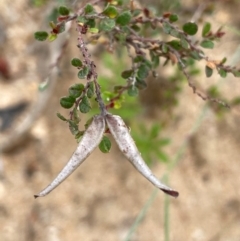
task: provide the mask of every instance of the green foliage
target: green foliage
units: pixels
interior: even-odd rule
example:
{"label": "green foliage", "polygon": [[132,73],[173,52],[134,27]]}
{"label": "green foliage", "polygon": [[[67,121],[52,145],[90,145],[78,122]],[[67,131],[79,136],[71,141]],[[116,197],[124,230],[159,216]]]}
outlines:
{"label": "green foliage", "polygon": [[[212,49],[225,33],[221,27],[215,32],[209,22],[204,22],[201,33],[201,37],[197,37],[199,27],[198,23],[184,21],[175,13],[171,11],[164,11],[164,6],[171,6],[178,12],[179,5],[174,1],[170,3],[164,3],[161,16],[155,11],[147,7],[137,7],[133,4],[125,3],[121,1],[110,1],[103,5],[90,1],[81,6],[79,11],[70,12],[69,8],[62,6],[52,11],[52,17],[49,21],[50,29],[49,33],[41,31],[35,32],[34,37],[40,41],[48,40],[53,42],[65,29],[65,24],[70,21],[76,22],[76,27],[78,38],[79,58],[72,58],[71,63],[78,71],[77,78],[86,80],[85,84],[76,83],[68,88],[69,96],[65,96],[60,99],[60,104],[63,108],[70,109],[69,119],[58,113],[58,117],[69,124],[70,130],[78,141],[84,132],[77,130],[81,115],[90,112],[91,116],[95,113],[104,112],[103,109],[116,113],[130,122],[143,108],[141,104],[137,98],[142,90],[147,87],[147,79],[151,76],[156,77],[160,69],[170,64],[177,66],[161,91],[161,111],[169,110],[178,103],[178,94],[184,84],[181,80],[185,77],[189,85],[198,96],[205,100],[216,102],[226,107],[228,105],[218,98],[224,99],[221,94],[211,89],[204,95],[193,85],[192,76],[199,74],[199,69],[195,66],[198,61],[205,61],[205,73],[207,78],[211,77],[215,70],[222,78],[226,78],[231,72],[235,77],[240,77],[240,69],[225,64],[227,59],[223,57],[222,61],[212,60],[204,53],[205,49]],[[144,138],[137,137],[136,142],[148,160],[159,159],[166,161],[168,158],[161,148],[165,145],[163,140],[157,138],[161,133],[160,125],[155,125],[149,129],[141,126]],[[111,55],[105,53],[101,55],[101,62],[114,73],[114,78],[104,75],[100,76],[86,44],[91,42],[102,43],[101,49],[118,55],[116,59]],[[108,140],[104,137],[100,145],[103,152],[109,152],[110,148]],[[135,134],[136,129],[132,128],[132,133]],[[237,101],[231,103],[239,103]]]}
{"label": "green foliage", "polygon": [[81,60],[77,58],[73,58],[71,61],[71,64],[75,67],[82,67],[82,65],[83,65]]}
{"label": "green foliage", "polygon": [[128,90],[128,95],[132,97],[134,97],[138,95],[138,88],[134,85],[132,85]]}
{"label": "green foliage", "polygon": [[66,16],[69,15],[70,11],[69,10],[66,6],[60,6],[58,10],[60,15]]}
{"label": "green foliage", "polygon": [[205,71],[206,77],[211,77],[213,73],[213,69],[209,68],[211,67],[205,66]]}
{"label": "green foliage", "polygon": [[126,26],[131,20],[131,16],[132,18],[130,11],[125,11],[121,13],[120,13],[116,19],[116,23],[120,25],[121,26]]}
{"label": "green foliage", "polygon": [[85,14],[90,14],[95,12],[94,8],[91,4],[87,4],[85,7]]}
{"label": "green foliage", "polygon": [[82,84],[76,84],[72,85],[69,89],[69,95],[75,98],[75,99],[81,96],[82,93],[84,89],[84,85]]}
{"label": "green foliage", "polygon": [[105,31],[107,32],[112,30],[115,26],[115,20],[111,19],[104,19],[100,22],[99,26],[99,30],[101,31]]}
{"label": "green foliage", "polygon": [[141,150],[144,160],[149,164],[156,160],[166,162],[169,160],[168,156],[163,150],[166,146],[170,144],[170,139],[166,138],[161,138],[160,136],[162,129],[162,127],[158,124],[154,124],[149,128],[148,128],[143,124],[139,124],[139,125],[136,132],[136,129],[132,134],[135,141],[139,149]]}
{"label": "green foliage", "polygon": [[107,136],[103,136],[103,137],[99,145],[99,150],[100,148],[101,152],[105,153],[109,153],[111,148],[111,142]]}
{"label": "green foliage", "polygon": [[59,113],[57,113],[57,117],[62,120],[64,121],[68,121],[67,120],[64,116]]}
{"label": "green foliage", "polygon": [[198,30],[198,25],[195,23],[189,22],[183,25],[183,31],[189,35],[191,35],[191,36],[196,34]]}
{"label": "green foliage", "polygon": [[48,33],[44,31],[38,31],[40,32],[35,32],[34,36],[36,40],[41,41],[45,41],[48,37]]}
{"label": "green foliage", "polygon": [[103,14],[109,17],[110,18],[114,18],[118,15],[118,11],[117,11],[116,7],[115,7],[111,5],[107,6],[105,10],[104,9]]}
{"label": "green foliage", "polygon": [[94,83],[92,82],[90,82],[89,87],[87,91],[87,96],[88,98],[92,98],[94,95]]}
{"label": "green foliage", "polygon": [[87,66],[83,66],[83,67],[78,73],[78,78],[81,79],[85,79],[87,75],[89,72],[89,68]]}
{"label": "green foliage", "polygon": [[178,15],[174,14],[171,14],[169,18],[170,22],[174,22],[178,21]]}
{"label": "green foliage", "polygon": [[219,71],[220,76],[223,78],[227,77],[227,72],[225,70],[221,69]]}
{"label": "green foliage", "polygon": [[91,106],[87,96],[83,96],[82,100],[79,105],[79,108],[80,112],[84,113],[88,113],[91,109]]}
{"label": "green foliage", "polygon": [[64,108],[68,109],[72,107],[74,105],[75,99],[74,97],[70,96],[64,96],[66,97],[62,97],[60,100],[60,105]]}
{"label": "green foliage", "polygon": [[200,45],[201,45],[201,47],[209,49],[213,49],[214,47],[214,43],[212,41],[208,40],[203,40]]}
{"label": "green foliage", "polygon": [[203,29],[202,30],[202,37],[206,37],[209,32],[210,32],[211,28],[211,24],[208,22],[207,21],[204,25]]}
{"label": "green foliage", "polygon": [[53,34],[50,34],[48,38],[50,42],[54,41],[57,37],[57,34],[51,33]]}

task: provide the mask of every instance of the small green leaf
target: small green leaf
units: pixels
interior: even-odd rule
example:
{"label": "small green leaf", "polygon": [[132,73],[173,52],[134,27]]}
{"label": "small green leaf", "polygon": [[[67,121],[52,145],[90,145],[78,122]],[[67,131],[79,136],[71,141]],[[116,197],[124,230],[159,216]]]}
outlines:
{"label": "small green leaf", "polygon": [[211,77],[213,73],[213,69],[212,69],[207,66],[205,66],[205,71],[206,77]]}
{"label": "small green leaf", "polygon": [[99,29],[97,28],[90,28],[89,31],[90,33],[95,34],[99,32]]}
{"label": "small green leaf", "polygon": [[123,86],[114,86],[114,93],[118,93],[121,89],[122,91]]}
{"label": "small green leaf", "polygon": [[57,27],[55,23],[52,21],[51,22],[50,20],[49,25],[52,29],[55,29]]}
{"label": "small green leaf", "polygon": [[88,20],[89,19],[87,19],[83,16],[78,16],[77,19],[78,22],[84,24],[86,24]]}
{"label": "small green leaf", "polygon": [[47,21],[50,21],[57,22],[57,19],[59,15],[58,8],[54,7],[50,13],[49,14],[47,18]]}
{"label": "small green leaf", "polygon": [[202,32],[202,37],[204,37],[210,32],[211,28],[211,24],[208,22],[206,22],[203,27]]}
{"label": "small green leaf", "polygon": [[64,116],[59,113],[57,113],[57,117],[62,120],[64,121],[68,121]]}
{"label": "small green leaf", "polygon": [[62,22],[58,30],[58,33],[61,33],[65,31],[65,22]]}
{"label": "small green leaf", "polygon": [[75,67],[81,67],[82,65],[82,64],[81,60],[77,58],[73,58],[71,61],[71,64]]}
{"label": "small green leaf", "polygon": [[119,15],[116,19],[116,23],[122,26],[126,26],[131,20],[131,16],[132,18],[130,11],[125,11],[120,14]]}
{"label": "small green leaf", "polygon": [[81,139],[82,135],[83,137],[84,131],[80,131],[76,134],[75,135],[75,139],[77,139],[77,143],[79,143]]}
{"label": "small green leaf", "polygon": [[134,24],[136,25],[132,25],[131,28],[136,32],[140,32],[141,30],[141,29],[138,25]]}
{"label": "small green leaf", "polygon": [[65,6],[60,6],[58,10],[60,15],[66,16],[69,15],[69,11],[70,12],[68,8]]}
{"label": "small green leaf", "polygon": [[40,83],[38,88],[40,92],[41,90],[41,92],[47,89],[49,85],[49,78],[46,79],[46,80]]}
{"label": "small green leaf", "polygon": [[221,69],[220,68],[219,73],[222,78],[225,78],[227,76],[227,72],[225,70]]}
{"label": "small green leaf", "polygon": [[92,97],[94,94],[94,83],[93,82],[89,82],[89,87],[87,91],[87,96],[88,98],[92,98]]}
{"label": "small green leaf", "polygon": [[100,21],[99,28],[101,31],[105,31],[107,32],[112,30],[115,26],[115,20],[111,19],[104,19]]}
{"label": "small green leaf", "polygon": [[209,49],[213,49],[214,47],[214,43],[212,41],[208,40],[203,40],[200,45],[201,45],[201,47]]}
{"label": "small green leaf", "polygon": [[236,70],[232,72],[235,77],[240,77],[240,70]]}
{"label": "small green leaf", "polygon": [[193,59],[197,60],[201,60],[202,59],[198,52],[196,51],[191,51],[190,54]]}
{"label": "small green leaf", "polygon": [[169,31],[171,32],[169,34],[174,37],[179,38],[180,34],[177,30],[173,29]]}
{"label": "small green leaf", "polygon": [[181,45],[184,49],[188,49],[188,43],[184,37],[181,37],[180,43]]}
{"label": "small green leaf", "polygon": [[38,31],[40,32],[35,32],[34,35],[35,39],[39,41],[45,41],[48,37],[48,33],[44,31]]}
{"label": "small green leaf", "polygon": [[192,22],[189,22],[183,25],[183,30],[186,34],[191,35],[191,36],[196,34],[198,30],[198,28],[197,24]]}
{"label": "small green leaf", "polygon": [[152,65],[153,68],[157,68],[159,66],[160,60],[159,56],[154,53],[154,51],[150,51],[150,53]]}
{"label": "small green leaf", "polygon": [[131,85],[133,86],[129,86],[131,87],[129,88],[127,93],[128,93],[129,96],[134,97],[138,95],[138,90],[136,86],[135,85]]}
{"label": "small green leaf", "polygon": [[166,34],[170,34],[170,32],[172,29],[171,25],[169,23],[165,22],[163,24],[163,30]]}
{"label": "small green leaf", "polygon": [[180,50],[182,47],[179,40],[173,40],[169,42],[168,41],[168,45],[169,45],[175,49],[178,50]]}
{"label": "small green leaf", "polygon": [[136,9],[132,11],[132,16],[135,17],[142,13],[142,10],[140,9]]}
{"label": "small green leaf", "polygon": [[87,14],[94,13],[94,9],[92,5],[91,4],[87,4],[85,7],[85,14]]}
{"label": "small green leaf", "polygon": [[68,109],[72,107],[73,106],[75,102],[75,98],[71,96],[64,96],[66,97],[62,97],[60,100],[60,105],[64,108]]}
{"label": "small green leaf", "polygon": [[103,11],[103,14],[109,17],[110,18],[114,18],[118,15],[118,11],[117,10],[114,6],[110,5]]}
{"label": "small green leaf", "polygon": [[80,120],[78,108],[77,110],[76,106],[73,110],[73,117],[72,115],[73,119],[71,119],[75,122],[73,123],[79,124]]}
{"label": "small green leaf", "polygon": [[227,60],[227,58],[225,57],[221,60],[221,64],[225,64]]}
{"label": "small green leaf", "polygon": [[78,124],[77,125],[74,121],[68,120],[69,126],[69,128],[71,132],[73,135],[77,135],[79,133]]}
{"label": "small green leaf", "polygon": [[92,117],[88,119],[84,125],[85,129],[85,130],[89,127],[93,120],[93,117]]}
{"label": "small green leaf", "polygon": [[84,85],[82,84],[76,84],[72,85],[69,89],[69,95],[75,98],[77,98],[81,95],[83,90],[84,90]]}
{"label": "small green leaf", "polygon": [[109,102],[114,96],[114,93],[109,91],[104,91],[103,93],[102,91],[102,96],[104,100],[105,101]]}
{"label": "small green leaf", "polygon": [[121,77],[125,79],[128,79],[130,76],[131,78],[131,76],[133,72],[132,68],[131,70],[126,70],[121,73]]}
{"label": "small green leaf", "polygon": [[82,100],[79,105],[79,108],[80,112],[84,113],[88,113],[90,111],[91,107],[88,99],[87,96],[83,96]]}
{"label": "small green leaf", "polygon": [[95,19],[88,19],[85,24],[90,28],[89,31],[91,32],[92,30],[92,34],[93,33],[97,31],[96,29],[98,28],[95,28],[96,24],[96,23]]}
{"label": "small green leaf", "polygon": [[148,76],[149,70],[149,68],[145,65],[147,64],[141,64],[139,67],[137,74],[138,78],[140,79],[144,79]]}
{"label": "small green leaf", "polygon": [[53,33],[49,35],[48,39],[51,43],[53,41],[58,37],[56,36],[58,35]]}
{"label": "small green leaf", "polygon": [[134,63],[144,62],[143,61],[145,60],[143,56],[141,55],[137,55],[134,59]]}
{"label": "small green leaf", "polygon": [[168,51],[168,49],[167,44],[163,43],[161,47],[163,53],[167,53]]}
{"label": "small green leaf", "polygon": [[169,18],[170,22],[176,22],[178,19],[178,15],[174,14],[171,14]]}
{"label": "small green leaf", "polygon": [[146,88],[147,86],[147,85],[146,81],[138,78],[136,78],[136,82],[135,86],[139,89],[142,90]]}
{"label": "small green leaf", "polygon": [[103,137],[99,145],[99,150],[100,148],[101,152],[105,153],[109,153],[109,152],[111,148],[111,142],[108,137],[104,136]]}
{"label": "small green leaf", "polygon": [[89,68],[86,66],[84,66],[78,73],[78,78],[81,79],[85,79],[87,75],[89,72]]}

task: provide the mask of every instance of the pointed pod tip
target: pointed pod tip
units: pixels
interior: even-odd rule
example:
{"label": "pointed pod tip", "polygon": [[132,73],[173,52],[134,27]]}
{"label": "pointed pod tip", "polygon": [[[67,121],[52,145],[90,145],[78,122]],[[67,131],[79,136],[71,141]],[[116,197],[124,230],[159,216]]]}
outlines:
{"label": "pointed pod tip", "polygon": [[34,197],[35,199],[39,197],[39,195],[34,195]]}
{"label": "pointed pod tip", "polygon": [[172,196],[176,198],[180,195],[179,194],[177,191],[171,190],[164,190],[166,189],[162,190],[164,189],[160,189],[167,194]]}

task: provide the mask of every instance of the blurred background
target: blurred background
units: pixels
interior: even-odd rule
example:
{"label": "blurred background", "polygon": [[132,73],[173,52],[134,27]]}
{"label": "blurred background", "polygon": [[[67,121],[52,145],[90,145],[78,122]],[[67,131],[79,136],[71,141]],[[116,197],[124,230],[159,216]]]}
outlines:
{"label": "blurred background", "polygon": [[[240,108],[237,104],[230,110],[225,109],[214,103],[207,103],[192,93],[186,81],[176,68],[170,65],[165,68],[159,67],[157,78],[149,77],[147,89],[143,90],[137,98],[127,98],[121,109],[114,112],[122,116],[131,128],[131,132],[143,156],[155,174],[181,193],[177,199],[167,197],[161,191],[157,190],[135,170],[118,150],[114,142],[110,154],[104,154],[97,150],[62,184],[48,196],[35,200],[33,196],[49,184],[69,159],[77,145],[66,124],[55,116],[57,112],[69,115],[59,104],[60,97],[65,96],[70,85],[79,82],[76,69],[71,66],[70,59],[81,56],[76,47],[76,33],[74,28],[70,29],[70,38],[59,64],[59,72],[54,72],[50,66],[59,58],[59,50],[66,40],[66,36],[53,43],[38,42],[33,38],[34,31],[49,30],[48,23],[59,5],[64,4],[71,8],[77,6],[80,1],[12,0],[14,1],[0,1],[0,185],[0,241],[54,241],[73,240],[96,241],[100,240],[115,241],[235,241],[240,241],[240,129]],[[208,1],[160,1],[147,1],[148,6],[161,14],[168,11],[177,13],[183,24],[191,19],[198,21],[200,26],[208,20],[216,30],[222,26],[226,34],[213,51],[208,51],[209,57],[218,60],[228,57],[228,64],[239,66],[240,61],[239,32],[240,17],[239,12],[240,2],[236,0]],[[204,63],[192,66],[192,76],[200,90],[225,100],[238,102],[240,95],[240,80],[230,75],[223,79],[215,73],[211,78],[205,78]],[[104,52],[104,47],[90,46],[96,63],[100,82],[103,89],[124,81],[119,75],[129,63],[129,59]],[[44,88],[47,75],[51,81],[45,91],[39,92],[39,85]],[[82,126],[92,113],[83,117]]]}

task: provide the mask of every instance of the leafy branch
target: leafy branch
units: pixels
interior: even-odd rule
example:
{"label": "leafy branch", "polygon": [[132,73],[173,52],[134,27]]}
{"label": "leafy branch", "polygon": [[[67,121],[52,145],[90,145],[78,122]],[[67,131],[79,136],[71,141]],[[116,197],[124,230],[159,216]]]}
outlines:
{"label": "leafy branch", "polygon": [[[224,78],[230,73],[236,77],[240,77],[240,70],[233,66],[226,65],[227,59],[217,60],[212,60],[204,53],[204,49],[210,49],[214,48],[214,42],[219,41],[225,32],[220,28],[214,32],[211,28],[211,24],[206,22],[202,28],[201,37],[195,37],[199,29],[197,23],[192,22],[188,22],[182,25],[177,23],[180,17],[173,13],[164,13],[162,17],[157,16],[146,7],[138,6],[133,2],[128,5],[122,5],[122,1],[114,1],[97,0],[89,2],[81,7],[74,14],[65,6],[60,6],[58,10],[59,16],[56,22],[49,22],[51,29],[50,33],[43,31],[35,32],[35,38],[41,41],[45,40],[54,41],[61,33],[65,31],[65,26],[67,22],[75,22],[75,27],[78,34],[77,44],[82,56],[82,61],[78,58],[73,58],[71,64],[78,69],[78,78],[87,80],[86,84],[75,84],[69,88],[69,95],[61,98],[60,103],[63,108],[71,109],[69,119],[58,114],[59,118],[69,123],[69,126],[76,139],[82,138],[84,131],[78,130],[78,124],[80,120],[79,113],[88,113],[91,109],[91,99],[95,93],[100,112],[104,115],[109,109],[114,108],[122,101],[122,97],[125,92],[130,96],[137,96],[140,90],[147,87],[146,78],[151,74],[157,76],[157,69],[163,60],[163,66],[165,66],[170,62],[178,67],[187,80],[189,86],[201,99],[216,102],[222,106],[230,108],[230,106],[222,100],[208,94],[204,94],[199,91],[192,80],[188,68],[194,62],[203,60],[206,62],[205,69],[206,77],[211,77],[215,69],[220,76]],[[130,69],[122,70],[121,77],[126,80],[126,85],[115,85],[107,102],[102,97],[102,92],[98,80],[97,68],[88,50],[87,45],[93,42],[98,42],[100,38],[104,39],[105,47],[106,51],[114,52],[125,48],[131,61]]]}

